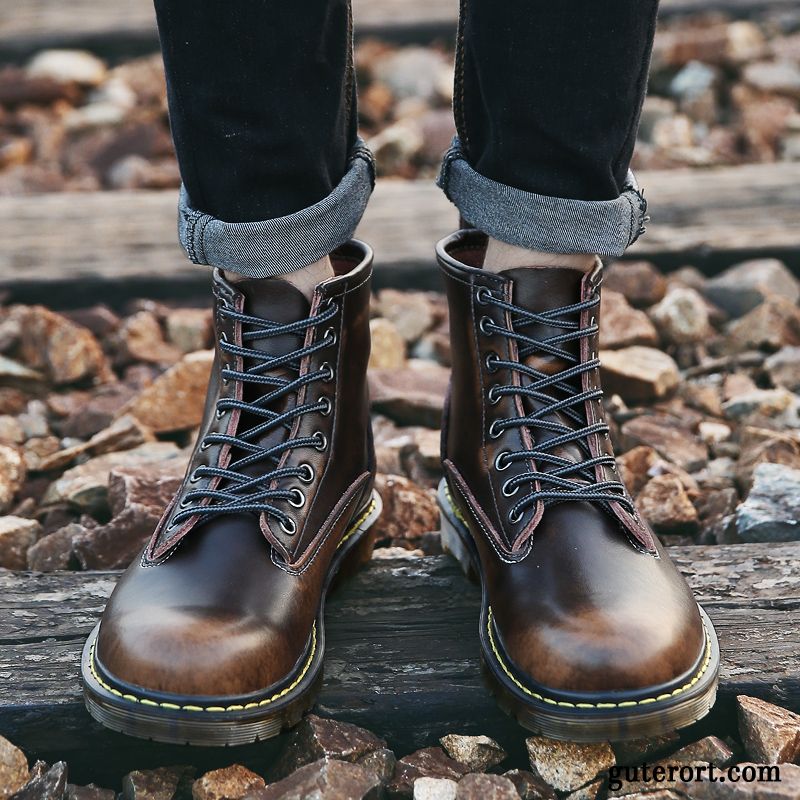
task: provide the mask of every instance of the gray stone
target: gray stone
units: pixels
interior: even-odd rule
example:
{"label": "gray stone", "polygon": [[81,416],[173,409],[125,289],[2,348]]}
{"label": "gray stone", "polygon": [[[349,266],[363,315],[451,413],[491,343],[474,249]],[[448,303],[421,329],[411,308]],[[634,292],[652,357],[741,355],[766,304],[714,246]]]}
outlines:
{"label": "gray stone", "polygon": [[774,421],[781,427],[800,428],[800,396],[793,393],[781,387],[774,389],[755,389],[735,396],[723,403],[723,411],[730,419],[741,420],[751,418],[766,418]]}
{"label": "gray stone", "polygon": [[370,774],[378,778],[382,784],[388,783],[393,777],[396,766],[397,760],[394,752],[387,748],[379,748],[357,759],[355,763],[362,767]]}
{"label": "gray stone", "polygon": [[708,308],[705,299],[693,288],[675,287],[669,290],[665,297],[656,305],[651,308],[649,313],[659,332],[666,341],[673,344],[691,344],[706,341],[713,332],[710,324]]}
{"label": "gray stone", "polygon": [[535,736],[527,739],[526,744],[533,772],[537,773],[551,786],[560,792],[572,792],[589,783],[602,772],[615,765],[615,757],[609,743],[587,744],[552,740],[544,737]]}
{"label": "gray stone", "polygon": [[430,48],[416,47],[405,47],[391,53],[387,56],[376,61],[374,65],[374,77],[379,81],[389,86],[395,96],[400,99],[413,97],[428,101],[434,99],[438,94],[443,75],[452,76],[452,69],[441,53]]}
{"label": "gray stone", "polygon": [[122,799],[127,800],[172,800],[184,794],[184,790],[192,782],[195,772],[194,767],[181,765],[145,770],[136,770],[129,773],[122,779]]}
{"label": "gray stone", "polygon": [[85,786],[79,786],[72,784],[68,784],[66,790],[66,795],[65,800],[115,800],[117,793],[113,790],[100,787],[93,784],[89,784]]}
{"label": "gray stone", "polygon": [[762,91],[788,95],[794,98],[800,98],[800,68],[797,64],[787,60],[788,61],[765,61],[748,64],[744,69],[743,76],[746,82]]}
{"label": "gray stone", "polygon": [[800,715],[754,697],[739,695],[737,699],[739,730],[742,742],[747,753],[754,761],[771,764],[783,764],[797,762],[800,758]]}
{"label": "gray stone", "polygon": [[496,741],[486,736],[470,736],[454,734],[448,734],[440,739],[441,744],[450,757],[466,766],[473,772],[484,772],[500,763],[506,758],[507,754]]}
{"label": "gray stone", "polygon": [[87,86],[97,86],[105,80],[107,73],[106,65],[98,57],[87,51],[60,49],[50,49],[39,52],[28,64],[27,71],[31,77],[50,78],[63,83],[75,83]]}
{"label": "gray stone", "polygon": [[67,786],[67,764],[61,760],[47,770],[45,765],[38,770],[32,770],[30,779],[27,784],[13,795],[13,800],[64,800]]}
{"label": "gray stone", "polygon": [[800,470],[789,467],[782,464],[764,463],[757,465],[753,473],[753,484],[746,499],[736,510],[736,531],[741,540],[747,542],[800,541]]}
{"label": "gray stone", "polygon": [[412,798],[414,784],[417,779],[423,777],[443,778],[453,780],[458,780],[468,772],[468,768],[448,756],[441,747],[430,747],[417,751],[398,760],[394,776],[387,788],[390,797]]}
{"label": "gray stone", "polygon": [[443,778],[422,777],[417,779],[414,783],[413,788],[413,800],[455,800],[458,784],[454,780]]}
{"label": "gray stone", "polygon": [[800,393],[800,346],[785,346],[766,359],[764,367],[768,373],[773,384],[796,393]]}
{"label": "gray stone", "polygon": [[733,317],[740,317],[758,306],[768,297],[774,295],[782,296],[794,303],[800,299],[800,282],[780,260],[770,258],[746,261],[731,267],[708,281],[704,289],[706,297]]}

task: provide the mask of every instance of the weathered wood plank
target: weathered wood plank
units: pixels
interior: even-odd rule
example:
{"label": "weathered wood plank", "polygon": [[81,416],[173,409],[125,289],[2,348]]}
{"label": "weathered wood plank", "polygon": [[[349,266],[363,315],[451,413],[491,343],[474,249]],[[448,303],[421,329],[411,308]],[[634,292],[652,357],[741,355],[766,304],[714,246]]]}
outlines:
{"label": "weathered wood plank", "polygon": [[[176,242],[176,191],[152,192],[59,193],[25,197],[0,197],[0,287],[22,301],[44,299],[62,306],[90,301],[93,293],[107,300],[137,292],[154,296],[184,296],[188,290],[205,291],[209,272],[186,261]],[[628,258],[650,258],[668,268],[691,262],[709,272],[751,255],[780,256],[800,272],[800,163],[753,165],[713,170],[679,170],[644,172],[639,176],[647,191],[653,218],[647,234],[627,252]],[[433,267],[433,243],[454,228],[458,219],[453,207],[431,181],[380,180],[357,234],[376,250],[376,285],[438,287],[438,274]]]}
{"label": "weathered wood plank", "polygon": [[[67,5],[54,0],[27,0],[22,4],[9,0],[0,0],[0,52],[22,55],[44,45],[89,45],[106,49],[111,45],[157,46],[154,15],[151,0],[73,0]],[[458,11],[458,0],[353,0],[356,33],[362,35],[377,34],[407,40],[425,40],[433,36],[450,35],[455,31]],[[767,10],[790,7],[794,0],[661,0],[660,15],[664,16],[720,10],[735,16],[747,16]]]}
{"label": "weathered wood plank", "polygon": [[[447,556],[410,561],[376,561],[329,599],[326,683],[318,705],[319,711],[378,730],[401,753],[429,744],[448,731],[492,734],[515,752],[523,738],[517,726],[497,710],[480,679],[476,631],[479,594]],[[92,764],[105,759],[112,771],[155,759],[189,760],[185,750],[151,746],[108,733],[92,722],[83,708],[78,677],[79,651],[114,584],[118,573],[17,574],[5,572],[0,573],[0,732],[33,753],[72,758],[80,771],[91,753]],[[800,711],[800,585],[796,573],[800,555],[800,543],[776,545],[732,545],[670,549],[718,628],[723,652],[723,675],[714,725],[731,725],[734,695],[746,691]],[[264,748],[237,750],[237,759],[264,758]]]}

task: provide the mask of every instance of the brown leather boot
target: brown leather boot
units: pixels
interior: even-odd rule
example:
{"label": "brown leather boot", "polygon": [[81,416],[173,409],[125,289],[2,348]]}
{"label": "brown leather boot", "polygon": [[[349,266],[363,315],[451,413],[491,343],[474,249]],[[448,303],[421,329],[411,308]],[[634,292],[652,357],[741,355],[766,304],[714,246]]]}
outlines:
{"label": "brown leather boot", "polygon": [[310,306],[304,295],[284,280],[228,282],[217,269],[213,277],[217,337],[216,356],[201,430],[184,481],[141,556],[123,575],[84,650],[82,668],[87,708],[104,725],[129,734],[170,742],[215,745],[244,743],[268,737],[297,722],[313,702],[322,678],[324,598],[335,576],[369,559],[374,541],[368,530],[380,512],[380,499],[373,489],[374,465],[366,381],[369,346],[369,306],[372,253],[364,244],[353,242],[331,255],[336,275],[317,286]]}
{"label": "brown leather boot", "polygon": [[461,231],[440,242],[437,251],[447,288],[452,342],[452,383],[443,438],[444,479],[439,489],[444,545],[481,580],[483,591],[480,639],[486,677],[501,706],[527,728],[554,738],[587,741],[612,740],[655,735],[690,724],[707,713],[715,698],[720,657],[714,629],[661,545],[638,514],[617,473],[601,399],[598,352],[601,263],[588,276],[575,269],[552,267],[511,269],[496,275],[481,269],[486,239],[476,231]]}

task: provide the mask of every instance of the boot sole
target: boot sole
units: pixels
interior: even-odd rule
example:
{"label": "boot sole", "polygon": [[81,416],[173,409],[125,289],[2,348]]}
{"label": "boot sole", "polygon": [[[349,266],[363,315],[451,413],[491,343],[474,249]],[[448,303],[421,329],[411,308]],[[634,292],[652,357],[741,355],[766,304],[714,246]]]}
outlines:
{"label": "boot sole", "polygon": [[505,654],[493,620],[476,548],[468,528],[453,504],[444,478],[438,489],[443,549],[457,559],[468,578],[482,587],[482,600],[479,634],[483,677],[490,691],[503,711],[514,718],[525,729],[554,739],[578,742],[603,742],[658,736],[690,725],[706,715],[716,700],[720,659],[718,640],[712,624],[704,610],[698,605],[706,636],[704,651],[691,671],[673,684],[653,686],[634,690],[603,693],[563,693],[537,684],[514,669],[510,658]]}
{"label": "boot sole", "polygon": [[247,696],[217,698],[170,695],[124,685],[102,671],[95,658],[95,649],[100,623],[95,626],[83,649],[81,667],[85,704],[92,718],[107,728],[131,736],[165,743],[201,746],[222,746],[247,744],[277,736],[280,732],[297,724],[314,704],[322,685],[325,642],[324,629],[325,596],[340,580],[350,576],[370,560],[376,536],[371,529],[383,509],[380,496],[374,491],[372,499],[356,518],[340,543],[331,565],[316,620],[311,632],[306,650],[293,671],[281,683]]}

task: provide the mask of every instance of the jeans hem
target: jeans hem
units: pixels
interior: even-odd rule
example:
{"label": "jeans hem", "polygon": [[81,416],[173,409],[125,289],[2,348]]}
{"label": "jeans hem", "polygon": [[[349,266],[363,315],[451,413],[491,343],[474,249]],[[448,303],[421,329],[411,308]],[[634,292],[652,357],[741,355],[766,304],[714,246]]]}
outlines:
{"label": "jeans hem", "polygon": [[471,167],[457,136],[444,157],[437,183],[457,208],[466,222],[492,237],[513,245],[550,253],[588,253],[603,256],[619,256],[645,232],[647,203],[631,171],[620,196],[614,200],[590,201],[545,196],[508,186],[485,177]]}
{"label": "jeans hem", "polygon": [[225,222],[194,208],[185,186],[181,187],[178,218],[179,239],[189,259],[194,263],[221,268],[253,278],[264,278],[288,273],[302,268],[322,258],[352,238],[374,187],[375,173],[373,157],[363,141],[359,138],[350,154],[348,169],[338,185],[318,203],[286,216],[255,222]]}

